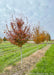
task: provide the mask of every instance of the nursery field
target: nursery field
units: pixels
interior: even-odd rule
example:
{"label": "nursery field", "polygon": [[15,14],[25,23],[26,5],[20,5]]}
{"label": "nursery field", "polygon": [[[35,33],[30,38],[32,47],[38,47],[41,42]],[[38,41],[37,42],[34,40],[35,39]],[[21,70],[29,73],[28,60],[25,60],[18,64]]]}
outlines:
{"label": "nursery field", "polygon": [[[6,41],[6,42],[1,43],[0,46],[0,71],[1,73],[4,69],[6,67],[10,65],[14,65],[16,62],[20,61],[21,57],[20,48],[19,47],[14,45],[9,42]],[[44,48],[42,47],[46,46],[46,44],[42,44],[37,46],[38,45],[34,44],[29,43],[31,44],[25,43],[27,44],[23,45],[22,50],[23,58],[29,56],[30,55],[39,49]],[[37,47],[38,47],[38,48],[37,49]]]}
{"label": "nursery field", "polygon": [[43,57],[41,61],[37,64],[36,65],[32,71],[31,71],[29,75],[54,75],[54,45],[52,45],[47,52],[46,51],[45,57]]}

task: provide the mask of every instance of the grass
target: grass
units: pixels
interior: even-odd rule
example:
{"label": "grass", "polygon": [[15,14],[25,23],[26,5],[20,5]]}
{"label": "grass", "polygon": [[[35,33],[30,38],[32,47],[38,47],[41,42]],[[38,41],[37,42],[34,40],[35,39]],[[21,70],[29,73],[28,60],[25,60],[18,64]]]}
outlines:
{"label": "grass", "polygon": [[36,65],[34,69],[33,69],[29,75],[54,75],[54,45],[52,45],[47,52],[46,51],[45,57],[43,57],[41,61],[37,64]]}
{"label": "grass", "polygon": [[[5,67],[10,66],[8,65],[12,65],[20,60],[21,58],[20,48],[18,46],[14,45],[9,42],[2,42],[4,43],[0,44],[0,72],[3,72]],[[37,45],[35,44],[29,44],[25,43],[27,44],[23,45],[22,50],[23,58],[28,56],[35,52],[36,50],[37,52]],[[39,45],[38,48],[39,49],[40,49],[45,46],[44,43],[43,45]]]}

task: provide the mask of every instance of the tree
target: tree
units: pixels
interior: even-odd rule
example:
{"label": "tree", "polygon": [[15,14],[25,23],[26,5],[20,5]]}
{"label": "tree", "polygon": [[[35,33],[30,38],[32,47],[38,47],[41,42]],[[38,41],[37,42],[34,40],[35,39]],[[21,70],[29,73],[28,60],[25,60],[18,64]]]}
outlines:
{"label": "tree", "polygon": [[46,35],[45,31],[42,31],[40,34],[40,42],[44,42],[46,39]]}
{"label": "tree", "polygon": [[49,33],[46,33],[46,40],[47,42],[51,40],[51,37]]}
{"label": "tree", "polygon": [[40,39],[40,26],[38,26],[34,28],[33,31],[34,31],[33,35],[33,39],[35,42],[35,43],[39,44],[41,42]]}
{"label": "tree", "polygon": [[28,22],[26,26],[25,23],[22,18],[14,18],[16,19],[11,21],[13,22],[10,22],[10,24],[11,28],[9,30],[8,25],[6,25],[7,29],[8,30],[3,33],[6,33],[6,36],[8,40],[9,41],[13,44],[14,44],[20,47],[21,53],[21,65],[22,63],[22,45],[24,44],[29,40],[30,36],[30,27],[28,26]]}
{"label": "tree", "polygon": [[0,43],[2,43],[2,41],[3,41],[1,37],[0,38]]}
{"label": "tree", "polygon": [[3,39],[3,41],[6,41],[7,40],[5,36]]}
{"label": "tree", "polygon": [[45,41],[50,41],[51,39],[50,34],[45,31],[42,30],[41,32],[40,26],[38,26],[33,29],[34,30],[33,35],[33,39],[36,44],[38,44]]}

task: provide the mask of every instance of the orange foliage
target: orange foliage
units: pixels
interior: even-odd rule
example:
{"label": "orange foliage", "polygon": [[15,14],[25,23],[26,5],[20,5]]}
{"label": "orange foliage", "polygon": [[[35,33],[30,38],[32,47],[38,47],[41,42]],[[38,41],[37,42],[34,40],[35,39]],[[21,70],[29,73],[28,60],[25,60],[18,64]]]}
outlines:
{"label": "orange foliage", "polygon": [[34,42],[38,44],[45,41],[50,41],[50,39],[51,39],[49,34],[44,31],[41,31],[40,26],[36,27],[34,29],[33,40],[36,41]]}
{"label": "orange foliage", "polygon": [[40,27],[39,26],[33,29],[34,30],[33,39],[35,42],[35,43],[39,44],[37,43],[40,43]]}

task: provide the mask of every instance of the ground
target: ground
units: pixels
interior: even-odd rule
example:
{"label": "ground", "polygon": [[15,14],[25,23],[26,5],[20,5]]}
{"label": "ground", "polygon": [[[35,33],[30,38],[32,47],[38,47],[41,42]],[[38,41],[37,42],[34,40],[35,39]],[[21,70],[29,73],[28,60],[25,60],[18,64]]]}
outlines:
{"label": "ground", "polygon": [[10,68],[6,68],[8,69],[10,69],[5,71],[7,72],[2,75],[24,75],[29,73],[30,71],[31,70],[32,70],[35,65],[39,60],[40,62],[40,60],[44,55],[46,51],[47,51],[50,46],[51,45],[47,45],[47,46],[37,51],[31,55],[23,59],[23,65],[21,69],[21,63],[19,62],[20,63],[16,63],[18,64]]}
{"label": "ground", "polygon": [[[22,49],[23,53],[23,65],[21,65],[21,61],[20,60],[21,56],[19,48],[20,50],[20,48],[9,43],[10,42],[4,42],[6,43],[2,42],[4,43],[0,44],[0,71],[4,70],[3,71],[3,74],[2,71],[0,75],[37,75],[35,74],[39,75],[43,74],[41,75],[54,75],[54,59],[53,61],[54,57],[54,45],[49,45],[51,44],[48,45],[44,44],[46,45],[42,44],[44,45],[40,44],[42,45],[37,45],[33,43],[34,44],[29,43],[31,44],[25,44],[23,47],[23,51]],[[14,60],[16,60],[17,58],[17,61],[14,62]],[[19,60],[18,61],[18,56],[19,58],[20,56]],[[9,63],[12,63],[10,66]]]}
{"label": "ground", "polygon": [[40,61],[40,63],[39,61],[30,73],[29,75],[54,75],[54,45],[50,45],[52,46],[46,51],[45,55]]}
{"label": "ground", "polygon": [[[4,42],[0,44],[0,72],[4,72],[4,71],[8,65],[9,67],[8,66],[9,70],[11,67],[9,66],[14,66],[15,64],[16,63],[20,61],[21,60],[21,56],[20,49],[19,47],[12,44],[8,42]],[[45,45],[38,45],[38,49],[36,44],[33,44],[29,43],[31,44],[25,43],[27,44],[23,45],[22,50],[23,58],[24,58],[30,55],[35,52],[39,49],[43,48]]]}

